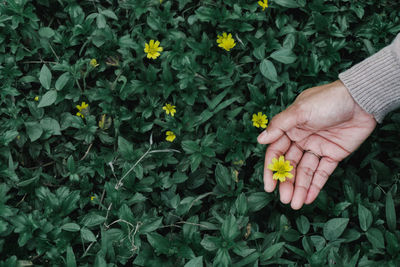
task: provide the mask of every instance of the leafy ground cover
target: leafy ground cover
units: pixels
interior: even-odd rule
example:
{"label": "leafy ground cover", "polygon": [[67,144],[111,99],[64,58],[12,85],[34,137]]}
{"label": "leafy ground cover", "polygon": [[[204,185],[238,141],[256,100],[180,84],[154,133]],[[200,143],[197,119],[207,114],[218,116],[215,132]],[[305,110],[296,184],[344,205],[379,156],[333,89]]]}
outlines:
{"label": "leafy ground cover", "polygon": [[251,0],[200,1],[180,0],[132,0],[79,1],[71,0],[8,0],[0,2],[0,122],[0,266],[260,266],[399,266],[400,234],[396,212],[399,203],[398,184],[400,177],[400,112],[392,112],[356,152],[340,164],[315,202],[296,211],[280,203],[278,192],[268,194],[263,191],[262,177],[265,146],[257,144],[256,138],[269,119],[289,105],[302,90],[336,80],[339,73],[389,44],[400,30],[400,14],[398,1],[300,0],[270,0],[267,7]]}

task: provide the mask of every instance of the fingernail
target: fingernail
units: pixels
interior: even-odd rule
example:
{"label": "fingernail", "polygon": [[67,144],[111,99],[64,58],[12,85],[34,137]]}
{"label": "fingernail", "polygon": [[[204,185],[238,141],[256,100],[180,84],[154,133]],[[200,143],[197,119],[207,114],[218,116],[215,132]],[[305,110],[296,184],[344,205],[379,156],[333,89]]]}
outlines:
{"label": "fingernail", "polygon": [[267,132],[265,129],[258,137],[258,139],[257,137],[258,142],[263,142],[263,141],[266,137],[267,136]]}

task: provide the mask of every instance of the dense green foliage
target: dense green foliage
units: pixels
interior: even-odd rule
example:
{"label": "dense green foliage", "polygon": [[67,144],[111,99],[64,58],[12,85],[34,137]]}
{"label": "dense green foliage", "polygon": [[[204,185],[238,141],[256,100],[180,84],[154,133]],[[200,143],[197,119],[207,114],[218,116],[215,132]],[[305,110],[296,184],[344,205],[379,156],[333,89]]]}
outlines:
{"label": "dense green foliage", "polygon": [[[400,111],[392,112],[356,152],[340,164],[315,202],[296,211],[280,203],[277,191],[270,194],[263,192],[262,174],[266,147],[258,144],[256,138],[262,129],[252,126],[252,114],[261,112],[270,118],[288,106],[302,90],[336,80],[339,73],[389,44],[400,30],[400,7],[398,1],[302,0],[274,0],[264,12],[255,0],[163,0],[85,0],[8,0],[0,2],[0,262],[0,266],[192,266],[257,266],[261,265],[304,266],[399,266],[400,238],[396,208],[400,202],[398,183],[400,179]],[[160,41],[163,50],[157,59],[148,59],[143,47],[152,39]],[[229,51],[219,48],[216,39],[224,32],[231,33],[237,45]],[[173,117],[161,109],[167,102],[177,107]],[[83,101],[90,106],[82,112],[83,117],[75,115]],[[171,142],[165,141],[167,131],[175,132],[176,138]],[[96,58],[98,67],[89,63]]]}

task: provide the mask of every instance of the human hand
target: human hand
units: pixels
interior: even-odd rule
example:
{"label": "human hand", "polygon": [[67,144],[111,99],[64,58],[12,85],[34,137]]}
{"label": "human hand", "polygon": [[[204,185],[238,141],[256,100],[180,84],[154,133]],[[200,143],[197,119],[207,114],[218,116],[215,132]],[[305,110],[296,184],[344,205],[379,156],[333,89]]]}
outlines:
{"label": "human hand", "polygon": [[342,82],[339,80],[329,84],[315,87],[303,91],[287,109],[273,117],[266,130],[259,135],[257,139],[260,144],[270,144],[266,151],[264,167],[264,190],[271,193],[275,188],[277,181],[273,179],[273,172],[266,167],[272,162],[272,158],[277,158],[281,155],[285,155],[285,160],[289,160],[293,168],[291,172],[295,177],[280,183],[279,188],[281,202],[286,204],[291,203],[292,209],[300,209],[303,205],[312,203],[340,161],[356,150],[371,133],[377,124],[373,116],[362,109],[354,100]]}

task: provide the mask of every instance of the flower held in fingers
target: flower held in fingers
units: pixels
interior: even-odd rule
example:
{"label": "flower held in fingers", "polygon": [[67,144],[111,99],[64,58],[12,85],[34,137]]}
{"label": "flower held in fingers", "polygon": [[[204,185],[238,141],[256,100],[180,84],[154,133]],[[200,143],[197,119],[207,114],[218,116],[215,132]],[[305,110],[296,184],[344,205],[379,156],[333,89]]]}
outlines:
{"label": "flower held in fingers", "polygon": [[275,158],[272,159],[272,163],[268,165],[268,169],[275,172],[273,175],[273,179],[278,180],[279,178],[280,182],[284,182],[286,180],[286,176],[288,178],[293,178],[293,174],[289,173],[293,168],[294,167],[290,165],[290,161],[288,160],[285,161],[285,159],[283,155],[281,155],[278,160]]}

